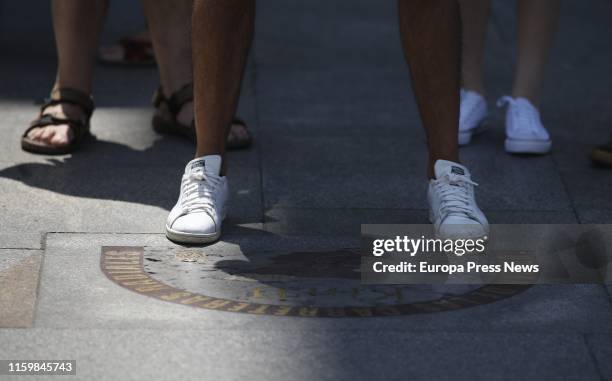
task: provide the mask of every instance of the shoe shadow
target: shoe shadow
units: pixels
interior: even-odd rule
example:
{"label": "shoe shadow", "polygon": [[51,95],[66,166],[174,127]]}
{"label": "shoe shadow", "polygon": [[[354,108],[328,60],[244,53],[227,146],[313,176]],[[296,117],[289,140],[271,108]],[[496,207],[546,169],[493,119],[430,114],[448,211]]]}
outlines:
{"label": "shoe shadow", "polygon": [[[79,198],[115,201],[158,207],[168,211],[173,207],[177,199],[181,179],[186,163],[193,158],[194,147],[192,143],[181,138],[168,136],[157,139],[150,146],[143,149],[137,149],[125,144],[97,139],[93,139],[75,153],[65,156],[47,156],[45,161],[22,163],[10,166],[0,170],[0,177],[16,181],[35,189],[45,190],[59,194]],[[255,224],[258,228],[263,219],[260,202],[260,192],[252,151],[242,150],[228,153],[233,167],[229,175],[232,186],[230,190],[229,217],[224,225],[224,233],[230,233],[236,229],[238,224]],[[163,220],[158,224],[163,227]]]}
{"label": "shoe shadow", "polygon": [[[0,177],[20,182],[30,187],[73,197],[126,202],[159,207],[169,211],[176,201],[180,180],[185,165],[193,156],[193,146],[189,142],[169,137],[156,140],[150,147],[140,150],[121,143],[102,140],[97,140],[70,156],[49,157],[44,161],[17,164],[0,170]],[[353,246],[340,239],[295,237],[276,234],[265,230],[263,224],[262,209],[260,205],[246,206],[251,200],[260,200],[259,192],[248,178],[253,178],[252,154],[247,151],[230,152],[232,164],[230,209],[228,218],[224,223],[221,241],[232,246],[246,257],[242,261],[235,258],[220,261],[216,267],[225,274],[246,277],[269,287],[281,287],[284,283],[275,280],[292,278],[299,284],[303,278],[310,278],[314,287],[326,279],[341,279],[359,282],[359,256],[356,249],[358,241],[353,240]],[[254,193],[245,200],[238,199],[246,189]],[[268,216],[265,222],[276,223],[275,218]],[[208,251],[208,245],[200,250]],[[193,245],[181,245],[187,248]]]}

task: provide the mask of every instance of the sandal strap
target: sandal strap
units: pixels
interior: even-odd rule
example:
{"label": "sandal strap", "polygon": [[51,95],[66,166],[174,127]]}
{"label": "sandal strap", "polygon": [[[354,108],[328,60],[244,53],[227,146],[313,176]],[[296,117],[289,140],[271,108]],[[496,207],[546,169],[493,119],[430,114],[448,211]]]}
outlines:
{"label": "sandal strap", "polygon": [[88,132],[89,128],[88,124],[83,123],[81,120],[78,120],[66,118],[58,118],[48,114],[45,115],[42,115],[35,119],[26,130],[23,135],[24,137],[28,135],[31,130],[35,128],[57,125],[66,124],[70,127],[73,132],[75,141],[80,139]]}
{"label": "sandal strap", "polygon": [[187,103],[193,101],[193,83],[188,83],[180,89],[172,94],[169,98],[164,95],[161,85],[155,92],[153,98],[153,104],[157,109],[162,103],[166,103],[166,104],[170,112],[175,116],[179,113],[183,106]]}
{"label": "sandal strap", "polygon": [[45,102],[41,108],[41,114],[47,107],[64,103],[72,104],[80,107],[84,112],[88,120],[91,116],[95,108],[93,100],[91,96],[79,90],[68,88],[63,88],[59,89],[53,90],[49,98]]}
{"label": "sandal strap", "polygon": [[[45,100],[45,103],[41,106],[41,110],[39,115],[30,125],[23,134],[24,138],[32,129],[41,127],[66,124],[70,127],[74,135],[74,141],[80,140],[85,135],[89,132],[89,121],[94,110],[94,103],[91,96],[81,91],[70,88],[60,88],[52,91],[49,98]],[[43,114],[45,109],[51,106],[64,103],[72,104],[80,107],[85,114],[87,121],[83,121],[78,119],[66,118],[59,118],[49,114]]]}
{"label": "sandal strap", "polygon": [[119,45],[122,47],[124,55],[124,59],[129,61],[142,60],[148,60],[152,59],[154,54],[151,42],[143,41],[138,41],[128,38],[124,38],[119,41]]}
{"label": "sandal strap", "polygon": [[121,46],[127,49],[133,48],[138,49],[147,49],[152,48],[152,43],[149,41],[143,39],[143,40],[136,39],[128,37],[127,37],[120,39],[118,42]]}

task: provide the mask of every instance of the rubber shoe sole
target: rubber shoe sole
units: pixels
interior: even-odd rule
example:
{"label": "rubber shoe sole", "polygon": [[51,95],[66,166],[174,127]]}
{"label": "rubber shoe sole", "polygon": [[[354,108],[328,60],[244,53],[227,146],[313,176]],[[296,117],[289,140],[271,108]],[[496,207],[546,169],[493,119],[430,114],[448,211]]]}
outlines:
{"label": "rubber shoe sole", "polygon": [[[166,237],[170,240],[177,243],[196,244],[202,244],[211,243],[216,241],[220,238],[221,234],[221,227],[217,232],[208,234],[200,234],[180,232],[172,229],[167,224],[165,227],[166,233]],[[226,216],[224,213],[221,219],[222,223],[225,220]]]}
{"label": "rubber shoe sole", "polygon": [[525,140],[511,139],[507,138],[505,141],[505,148],[506,152],[513,154],[537,154],[541,155],[546,154],[550,152],[552,147],[552,141]]}
{"label": "rubber shoe sole", "polygon": [[179,232],[174,230],[167,226],[166,227],[166,237],[170,240],[177,243],[198,244],[211,243],[216,241],[220,238],[221,234],[221,230],[214,233],[208,234],[198,234]]}

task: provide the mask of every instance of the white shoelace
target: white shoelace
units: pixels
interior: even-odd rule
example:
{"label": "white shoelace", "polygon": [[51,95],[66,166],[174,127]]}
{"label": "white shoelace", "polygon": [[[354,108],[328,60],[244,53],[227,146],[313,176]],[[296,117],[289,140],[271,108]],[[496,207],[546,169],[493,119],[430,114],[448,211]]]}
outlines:
{"label": "white shoelace", "polygon": [[469,191],[468,184],[478,187],[478,184],[469,179],[465,176],[449,172],[443,176],[441,180],[447,181],[436,181],[435,186],[440,196],[440,206],[439,210],[443,220],[452,215],[467,217],[471,219],[477,220],[473,213],[473,209],[471,205],[471,196]]}
{"label": "white shoelace", "polygon": [[540,121],[539,112],[533,107],[529,107],[525,104],[524,107],[519,106],[517,100],[510,96],[502,96],[497,102],[497,107],[502,107],[508,104],[512,107],[511,111],[518,122],[517,126],[524,128],[537,134],[539,131]]}
{"label": "white shoelace", "polygon": [[213,175],[202,170],[199,170],[183,176],[183,180],[184,184],[183,189],[182,207],[184,212],[188,214],[189,213],[199,211],[203,211],[213,217],[214,205],[214,195],[217,187],[221,181],[220,177]]}

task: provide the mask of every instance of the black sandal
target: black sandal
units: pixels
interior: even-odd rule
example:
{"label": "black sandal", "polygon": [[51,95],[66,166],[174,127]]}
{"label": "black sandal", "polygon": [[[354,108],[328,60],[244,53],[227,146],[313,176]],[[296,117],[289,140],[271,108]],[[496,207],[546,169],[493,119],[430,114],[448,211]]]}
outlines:
{"label": "black sandal", "polygon": [[[153,117],[152,125],[155,131],[162,134],[166,134],[179,135],[192,140],[195,144],[196,140],[195,128],[193,124],[189,125],[185,125],[177,121],[177,115],[185,104],[193,101],[193,88],[192,84],[187,84],[179,90],[174,93],[168,98],[163,92],[161,85],[154,93],[152,102],[154,107],[159,111]],[[165,116],[163,114],[170,114]]]}
{"label": "black sandal", "polygon": [[[193,101],[193,84],[189,83],[169,97],[166,97],[160,86],[155,92],[153,98],[153,105],[159,111],[153,118],[152,126],[155,131],[162,134],[170,134],[183,136],[195,143],[196,139],[195,127],[192,121],[192,125],[185,125],[177,121],[177,115],[186,103]],[[234,118],[232,122],[232,126],[242,126],[246,132],[246,138],[234,138],[230,132],[227,142],[227,149],[233,150],[247,148],[252,144],[252,137],[245,122],[238,118]],[[169,117],[163,117],[164,111],[162,107],[167,110]]]}
{"label": "black sandal", "polygon": [[[90,119],[93,113],[95,107],[91,96],[78,90],[67,88],[62,88],[52,92],[50,97],[41,108],[38,118],[31,122],[21,139],[21,146],[23,150],[33,153],[55,155],[65,154],[73,152],[78,149],[87,138],[92,136],[90,132]],[[69,126],[73,133],[73,138],[69,144],[60,146],[55,146],[31,139],[27,136],[32,129],[49,126],[65,125]],[[68,118],[60,118],[47,114],[43,114],[46,108],[62,103],[66,103],[78,106],[82,109],[86,117],[86,121]]]}

